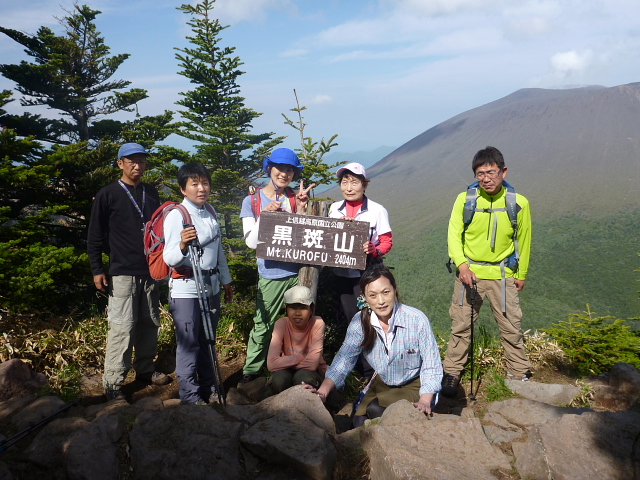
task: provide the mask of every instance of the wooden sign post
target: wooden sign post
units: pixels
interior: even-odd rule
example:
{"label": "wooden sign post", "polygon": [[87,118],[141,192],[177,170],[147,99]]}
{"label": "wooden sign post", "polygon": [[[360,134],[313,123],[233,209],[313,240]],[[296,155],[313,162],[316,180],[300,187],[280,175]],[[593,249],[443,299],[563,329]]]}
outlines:
{"label": "wooden sign post", "polygon": [[316,201],[310,200],[307,209],[307,215],[300,215],[281,212],[262,212],[256,253],[258,258],[305,264],[299,272],[299,285],[307,286],[316,298],[320,266],[329,266],[364,270],[366,266],[366,255],[361,247],[369,239],[369,222],[347,221],[326,217],[330,201]]}

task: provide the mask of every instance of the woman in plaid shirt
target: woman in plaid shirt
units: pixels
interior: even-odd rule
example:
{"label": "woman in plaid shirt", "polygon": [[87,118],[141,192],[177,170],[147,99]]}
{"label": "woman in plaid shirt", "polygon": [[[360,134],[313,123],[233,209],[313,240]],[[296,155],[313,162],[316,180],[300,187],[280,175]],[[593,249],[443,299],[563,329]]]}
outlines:
{"label": "woman in plaid shirt", "polygon": [[324,401],[332,388],[341,388],[347,376],[354,366],[361,352],[376,372],[361,403],[356,410],[353,423],[356,427],[362,425],[367,417],[371,418],[380,417],[387,406],[401,399],[409,400],[420,411],[430,415],[437,398],[443,373],[440,355],[428,318],[423,312],[399,302],[395,279],[389,269],[380,264],[365,271],[359,281],[363,295],[359,300],[360,314],[355,316],[350,323],[344,342],[326,373],[326,378],[318,389],[306,386]]}

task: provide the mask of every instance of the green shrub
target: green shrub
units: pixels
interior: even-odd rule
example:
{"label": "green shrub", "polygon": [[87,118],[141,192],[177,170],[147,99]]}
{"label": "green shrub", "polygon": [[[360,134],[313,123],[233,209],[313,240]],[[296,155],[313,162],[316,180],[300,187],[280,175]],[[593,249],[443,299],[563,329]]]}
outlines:
{"label": "green shrub", "polygon": [[623,362],[628,363],[640,368],[640,337],[637,331],[632,330],[631,326],[625,321],[611,316],[597,317],[587,304],[587,311],[582,314],[571,314],[567,321],[562,321],[545,330],[544,331],[553,337],[564,351],[566,362],[577,369],[580,374],[598,374],[610,370],[615,363]]}

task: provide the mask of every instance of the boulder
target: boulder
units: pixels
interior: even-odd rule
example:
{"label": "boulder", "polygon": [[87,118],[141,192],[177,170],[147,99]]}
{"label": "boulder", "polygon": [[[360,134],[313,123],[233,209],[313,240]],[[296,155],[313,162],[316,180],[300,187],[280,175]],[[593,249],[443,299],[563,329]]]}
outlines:
{"label": "boulder", "polygon": [[265,398],[266,393],[266,389],[267,377],[259,377],[254,380],[245,384],[237,388],[237,392],[254,402],[259,402]]}
{"label": "boulder", "polygon": [[484,434],[479,419],[445,419],[438,421],[432,421],[423,416],[413,422],[397,424],[384,417],[400,418],[404,417],[398,410],[403,409],[406,417],[412,416],[415,409],[407,400],[401,400],[387,409],[383,415],[380,422],[364,428],[361,432],[363,446],[370,460],[371,480],[420,479],[456,480],[475,479],[496,479],[501,474],[509,473],[511,468],[505,456],[490,445]]}
{"label": "boulder", "polygon": [[150,411],[156,411],[163,410],[165,407],[163,402],[160,398],[154,397],[144,397],[139,400],[132,406],[132,410],[136,413],[149,410]]}
{"label": "boulder", "polygon": [[62,454],[67,444],[69,437],[82,428],[90,423],[83,418],[73,417],[74,418],[55,419],[44,427],[38,434],[24,452],[30,462],[45,468],[50,468],[60,463],[62,459]]}
{"label": "boulder", "polygon": [[63,454],[69,480],[83,480],[87,479],[98,480],[116,480],[121,477],[118,456],[118,442],[124,430],[125,422],[121,415],[103,415],[74,433],[63,445]]}
{"label": "boulder", "polygon": [[522,444],[513,444],[516,461],[516,467],[521,477],[533,480],[546,480],[550,478],[557,480],[582,480],[587,479],[628,480],[636,477],[640,466],[640,449],[634,447],[634,441],[640,437],[640,414],[633,412],[588,412],[581,415],[565,415],[558,420],[533,427],[526,442]]}
{"label": "boulder", "polygon": [[227,407],[226,412],[230,415],[239,420],[252,425],[262,420],[272,417],[281,411],[288,411],[295,410],[303,414],[317,426],[321,428],[330,435],[336,434],[335,425],[333,419],[318,396],[313,394],[302,386],[298,385],[290,388],[275,396],[270,397],[255,405],[245,406],[231,405]]}
{"label": "boulder", "polygon": [[0,363],[0,400],[4,400],[9,399],[15,396],[27,396],[35,394],[38,389],[46,385],[49,382],[44,374],[34,372],[29,365],[19,359],[12,359],[4,362]]}
{"label": "boulder", "polygon": [[13,476],[11,472],[7,466],[2,462],[0,462],[0,480],[13,480]]}
{"label": "boulder", "polygon": [[565,406],[571,404],[574,398],[580,394],[581,390],[579,387],[571,385],[553,384],[542,383],[531,381],[525,382],[517,380],[512,380],[506,379],[505,384],[511,391],[528,399],[537,401],[557,406]]}
{"label": "boulder", "polygon": [[293,468],[316,480],[331,480],[337,454],[328,434],[303,414],[294,409],[279,411],[275,416],[258,422],[242,434],[241,441],[244,447],[254,454],[270,462]]}
{"label": "boulder", "polygon": [[221,479],[230,480],[239,479],[242,475],[239,460],[239,425],[228,420],[209,406],[183,405],[158,411],[144,411],[137,418],[131,430],[129,439],[131,464],[136,479],[149,480],[201,479],[206,480]]}
{"label": "boulder", "polygon": [[20,396],[14,397],[4,401],[0,402],[0,422],[4,421],[7,418],[11,417],[11,416],[36,400],[36,395],[30,395],[28,396]]}
{"label": "boulder", "polygon": [[595,390],[594,399],[594,403],[609,410],[615,411],[628,410],[640,399],[640,371],[632,365],[625,363],[616,363],[609,374],[609,379],[608,386],[604,386]]}
{"label": "boulder", "polygon": [[11,418],[11,422],[19,431],[36,424],[47,417],[56,413],[63,409],[66,405],[64,401],[58,397],[54,396],[45,396],[34,401],[17,413]]}
{"label": "boulder", "polygon": [[559,407],[532,400],[526,399],[514,398],[499,402],[490,403],[487,409],[488,413],[496,413],[503,417],[509,422],[518,426],[530,427],[531,426],[544,423],[550,420],[556,420],[566,414],[574,414],[579,415],[585,412],[592,412],[592,409],[584,408]]}
{"label": "boulder", "polygon": [[227,405],[249,405],[255,403],[246,396],[238,389],[232,386],[227,393],[226,397],[226,401]]}

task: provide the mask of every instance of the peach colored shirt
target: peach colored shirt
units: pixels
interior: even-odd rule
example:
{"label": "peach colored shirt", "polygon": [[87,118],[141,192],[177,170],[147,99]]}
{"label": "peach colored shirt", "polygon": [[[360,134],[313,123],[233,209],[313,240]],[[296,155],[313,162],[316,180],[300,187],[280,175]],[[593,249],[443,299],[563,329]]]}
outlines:
{"label": "peach colored shirt", "polygon": [[312,316],[309,321],[307,328],[303,331],[295,330],[287,317],[280,318],[275,324],[267,356],[267,367],[271,372],[290,368],[305,369],[322,373],[326,371],[327,365],[323,357],[323,347],[325,324],[322,318],[318,316]]}

